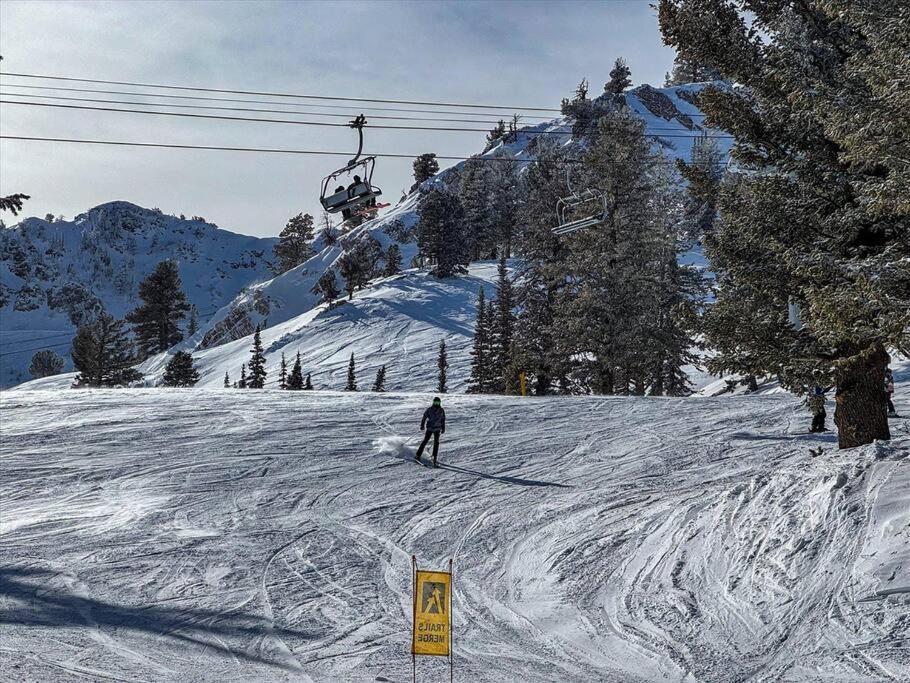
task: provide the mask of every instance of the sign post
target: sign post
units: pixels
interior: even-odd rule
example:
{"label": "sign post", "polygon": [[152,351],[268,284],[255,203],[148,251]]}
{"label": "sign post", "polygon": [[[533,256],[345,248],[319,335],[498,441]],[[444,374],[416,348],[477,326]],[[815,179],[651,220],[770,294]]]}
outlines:
{"label": "sign post", "polygon": [[412,678],[416,682],[416,655],[444,656],[449,658],[450,672],[450,683],[453,679],[452,624],[452,559],[449,560],[447,572],[418,570],[416,556],[412,556],[413,602],[412,647]]}

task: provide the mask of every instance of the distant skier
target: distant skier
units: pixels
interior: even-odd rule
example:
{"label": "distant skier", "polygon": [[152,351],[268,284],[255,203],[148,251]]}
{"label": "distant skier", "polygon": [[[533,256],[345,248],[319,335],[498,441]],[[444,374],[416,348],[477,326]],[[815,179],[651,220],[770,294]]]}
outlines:
{"label": "distant skier", "polygon": [[887,403],[888,415],[890,417],[897,417],[896,410],[892,399],[894,392],[894,382],[892,369],[888,368],[885,372],[884,385],[884,389]]}
{"label": "distant skier", "polygon": [[824,389],[820,386],[815,386],[806,402],[813,416],[812,424],[809,431],[813,433],[829,431],[825,427],[825,421],[826,417]]}
{"label": "distant skier", "polygon": [[440,434],[445,434],[445,412],[441,405],[441,399],[438,397],[434,397],[432,404],[424,413],[421,422],[420,429],[426,432],[414,459],[420,462],[424,449],[432,435],[434,441],[432,454],[433,462],[433,466],[437,467],[437,458]]}

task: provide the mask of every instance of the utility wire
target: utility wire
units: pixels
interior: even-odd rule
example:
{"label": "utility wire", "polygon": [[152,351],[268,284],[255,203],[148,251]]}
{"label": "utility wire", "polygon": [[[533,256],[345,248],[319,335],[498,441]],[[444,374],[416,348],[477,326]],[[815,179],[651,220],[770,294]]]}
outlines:
{"label": "utility wire", "polygon": [[[259,153],[309,155],[350,157],[350,152],[345,152],[322,150],[309,150],[274,148],[261,148],[161,143],[63,138],[51,137],[24,136],[0,134],[0,139],[49,142],[154,148],[193,150],[206,150]],[[525,159],[512,157],[475,156],[471,157],[436,155],[435,159],[449,161],[461,161],[476,160],[480,161],[531,162],[534,158]],[[419,155],[396,153],[365,153],[364,156],[370,156],[380,158],[398,158],[413,159]],[[717,167],[726,167],[725,163],[719,163]],[[567,159],[568,163],[579,160]]]}
{"label": "utility wire", "polygon": [[[61,96],[57,95],[34,94],[13,92],[2,90],[0,96],[20,97],[108,104],[118,104],[174,108],[179,109],[192,109],[289,114],[295,116],[307,115],[324,117],[349,118],[351,114],[346,114],[306,111],[293,111],[257,108],[231,107],[226,107],[211,105],[196,105],[133,101]],[[371,119],[414,121],[444,122],[488,124],[491,122],[475,119],[457,119],[426,117],[408,117],[372,115]],[[666,128],[660,127],[651,127],[650,130],[674,131],[679,132],[679,127]]]}
{"label": "utility wire", "polygon": [[[26,102],[14,100],[0,100],[0,104],[9,104],[26,106],[129,113],[148,115],[250,122],[270,123],[349,128],[349,124],[326,122],[290,120],[288,119],[269,119],[253,117],[235,117],[212,114],[196,114],[185,112],[168,112],[110,107],[95,107],[91,106],[35,102]],[[380,125],[369,127],[373,129],[420,131],[489,133],[488,129],[433,126]],[[645,137],[666,138],[700,138],[733,139],[732,136],[722,135],[649,134],[645,133]],[[571,131],[523,131],[527,135],[571,135]]]}
{"label": "utility wire", "polygon": [[25,339],[18,339],[5,342],[2,346],[9,346],[13,344],[24,343],[35,341],[39,341],[63,337],[66,336],[72,336],[76,332],[67,332],[58,334],[43,336],[32,337]]}
{"label": "utility wire", "polygon": [[57,344],[34,347],[12,351],[8,351],[0,353],[0,357],[24,353],[31,351],[43,350],[57,348],[65,346],[69,346],[71,345],[70,341]]}
{"label": "utility wire", "polygon": [[[135,101],[72,97],[54,95],[21,93],[2,90],[0,94],[7,96],[109,104],[117,104],[187,109],[271,113],[277,113],[298,116],[304,115],[350,119],[351,115],[331,112],[299,111],[291,111],[279,109],[272,109],[241,107],[228,107],[213,105],[198,105]],[[461,119],[426,117],[371,115],[370,119],[459,123],[469,123],[490,125],[494,122],[477,119]]]}
{"label": "utility wire", "polygon": [[[17,83],[0,83],[0,86],[34,90],[48,90],[97,94],[105,94],[150,97],[169,99],[227,102],[234,103],[265,104],[277,105],[289,107],[299,107],[304,105],[293,103],[285,103],[268,100],[180,95],[174,95],[162,93],[147,93],[131,91],[78,88],[59,86],[40,86]],[[513,112],[470,112],[430,109],[371,107],[309,103],[306,106],[327,109],[344,110],[354,113],[378,111],[385,112],[414,113],[425,113],[442,115],[486,116],[506,120],[512,117]],[[522,120],[532,119],[551,120],[554,116],[532,115],[521,115]]]}
{"label": "utility wire", "polygon": [[559,112],[559,109],[538,107],[495,105],[464,103],[400,100],[313,95],[279,92],[255,91],[200,87],[195,87],[95,79],[55,76],[43,74],[33,74],[6,72],[0,72],[0,76],[87,83],[122,86],[155,88],[169,90],[190,91],[292,98],[300,99],[412,105],[419,106],[460,107],[479,109],[499,109],[513,111]]}

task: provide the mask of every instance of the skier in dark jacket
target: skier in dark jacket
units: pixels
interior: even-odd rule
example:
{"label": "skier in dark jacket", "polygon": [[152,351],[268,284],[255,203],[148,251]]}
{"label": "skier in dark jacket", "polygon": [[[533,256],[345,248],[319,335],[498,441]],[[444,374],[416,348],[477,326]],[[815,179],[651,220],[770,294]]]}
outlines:
{"label": "skier in dark jacket", "polygon": [[806,402],[813,416],[812,423],[809,431],[813,433],[829,431],[825,427],[825,421],[826,417],[824,389],[820,386],[815,386],[812,392]]}
{"label": "skier in dark jacket", "polygon": [[432,404],[424,413],[421,422],[420,429],[426,432],[414,458],[419,462],[426,446],[431,436],[434,438],[432,457],[433,457],[433,466],[436,467],[440,434],[445,434],[445,412],[441,405],[441,399],[438,397],[434,397]]}

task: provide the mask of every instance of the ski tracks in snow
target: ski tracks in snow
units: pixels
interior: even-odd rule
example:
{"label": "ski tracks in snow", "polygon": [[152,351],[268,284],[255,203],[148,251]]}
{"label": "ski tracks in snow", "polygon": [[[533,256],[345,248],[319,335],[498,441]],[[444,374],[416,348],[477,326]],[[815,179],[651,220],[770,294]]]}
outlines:
{"label": "ski tracks in snow", "polygon": [[[795,400],[785,397],[702,399],[591,398],[531,399],[452,395],[445,399],[448,421],[436,470],[413,463],[419,419],[431,395],[150,390],[5,393],[0,479],[1,599],[8,616],[0,626],[3,670],[118,680],[403,680],[410,674],[411,553],[427,568],[441,568],[454,556],[456,670],[462,680],[697,681],[713,682],[800,680],[869,681],[909,679],[910,547],[906,434],[886,446],[836,453],[817,436],[787,433]],[[423,675],[441,677],[445,663],[426,658],[419,663]],[[830,448],[820,458],[809,457],[808,448],[821,443]]]}

